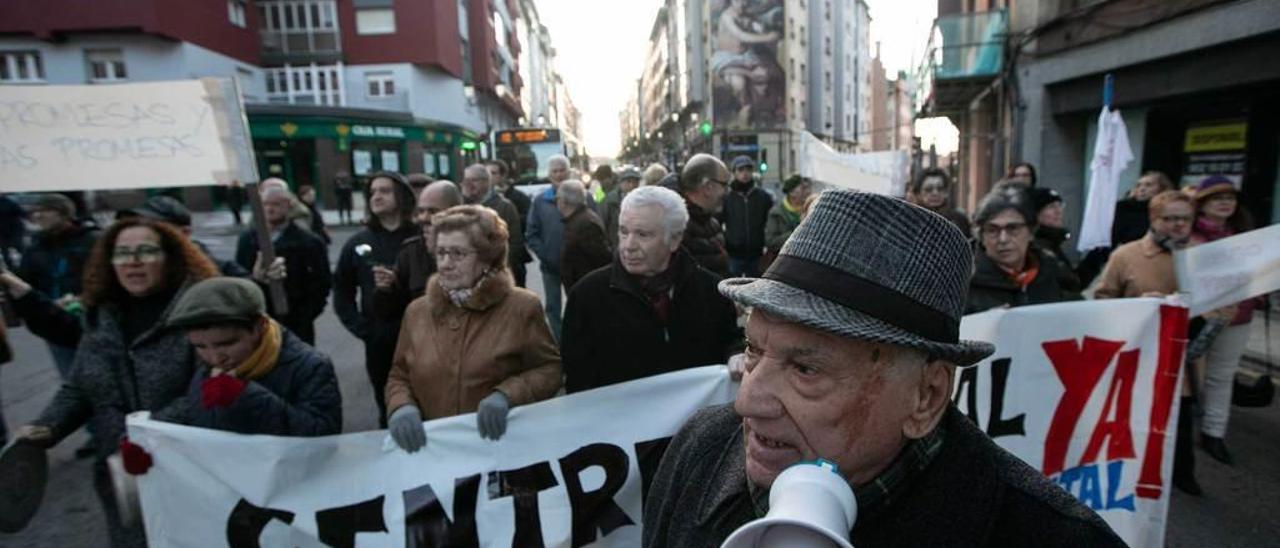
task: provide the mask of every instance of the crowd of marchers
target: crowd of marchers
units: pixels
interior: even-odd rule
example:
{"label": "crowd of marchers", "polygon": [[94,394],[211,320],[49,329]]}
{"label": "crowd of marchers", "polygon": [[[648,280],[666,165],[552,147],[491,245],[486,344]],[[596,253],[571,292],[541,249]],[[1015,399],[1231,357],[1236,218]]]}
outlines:
{"label": "crowd of marchers", "polygon": [[[817,184],[794,175],[772,191],[761,188],[756,162],[744,155],[728,162],[701,153],[670,173],[664,166],[601,168],[577,178],[567,157],[550,158],[544,192],[530,196],[514,185],[502,160],[467,166],[459,183],[385,171],[367,177],[364,226],[344,243],[334,266],[328,260],[329,233],[311,190],[271,178],[256,186],[267,231],[244,228],[231,261],[217,258],[191,236],[192,215],[177,199],[157,195],[100,228],[68,195],[38,195],[25,209],[0,196],[0,245],[14,269],[0,274],[9,305],[30,331],[46,340],[63,385],[39,418],[15,430],[14,437],[49,448],[85,425],[92,439],[82,452],[95,457],[94,484],[107,515],[112,546],[145,546],[142,527],[119,518],[107,459],[118,452],[130,473],[145,473],[152,457],[125,436],[125,416],[148,410],[154,419],[247,434],[318,437],[342,431],[342,398],[330,359],[315,349],[315,320],[330,302],[346,330],[361,342],[381,424],[400,448],[413,454],[429,443],[422,421],[474,412],[480,437],[502,438],[512,407],[695,366],[728,363],[734,376],[749,375],[753,341],[743,337],[753,303],[728,296],[724,278],[766,278],[794,285],[815,268],[791,238],[819,199]],[[1193,188],[1175,191],[1162,173],[1146,173],[1117,207],[1113,249],[1097,250],[1075,265],[1064,251],[1063,201],[1056,191],[1038,186],[1034,168],[1023,163],[997,184],[971,217],[949,205],[950,179],[942,170],[926,170],[910,184],[905,206],[923,222],[954,226],[973,257],[960,303],[964,313],[1076,299],[1165,295],[1177,291],[1171,252],[1184,246],[1224,238],[1252,228],[1231,181],[1212,177]],[[1203,334],[1202,375],[1188,375],[1186,393],[1205,411],[1198,440],[1209,456],[1230,463],[1225,437],[1234,371],[1243,351],[1255,301],[1206,314],[1190,337]],[[1195,495],[1192,405],[1182,404],[1174,484]],[[543,298],[525,288],[527,268],[537,258]],[[343,220],[350,219],[352,182],[338,184]],[[229,188],[237,225],[245,190]],[[269,236],[274,260],[264,260],[261,235]]]}

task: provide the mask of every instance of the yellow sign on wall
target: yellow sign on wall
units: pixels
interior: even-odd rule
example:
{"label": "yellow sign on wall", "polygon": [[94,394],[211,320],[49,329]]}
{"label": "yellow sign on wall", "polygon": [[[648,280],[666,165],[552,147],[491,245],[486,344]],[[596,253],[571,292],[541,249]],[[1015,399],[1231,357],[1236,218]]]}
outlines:
{"label": "yellow sign on wall", "polygon": [[1247,122],[1229,123],[1191,127],[1187,129],[1184,145],[1184,152],[1202,152],[1244,150],[1246,144]]}

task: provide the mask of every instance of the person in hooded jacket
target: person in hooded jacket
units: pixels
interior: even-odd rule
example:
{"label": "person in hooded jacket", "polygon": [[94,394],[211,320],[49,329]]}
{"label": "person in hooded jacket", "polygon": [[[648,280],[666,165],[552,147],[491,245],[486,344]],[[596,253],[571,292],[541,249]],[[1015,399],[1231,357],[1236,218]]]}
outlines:
{"label": "person in hooded jacket", "polygon": [[733,180],[730,184],[730,191],[724,194],[722,207],[717,217],[723,223],[726,248],[730,261],[729,275],[754,277],[760,274],[760,260],[765,251],[765,231],[770,211],[773,207],[773,199],[767,192],[759,188],[755,180],[756,162],[747,155],[735,157],[732,163]]}
{"label": "person in hooded jacket", "polygon": [[107,459],[119,449],[127,472],[144,474],[150,460],[125,438],[125,416],[136,411],[150,411],[154,419],[166,420],[181,413],[182,399],[195,368],[195,357],[184,333],[165,325],[176,301],[194,283],[217,275],[217,269],[188,239],[170,225],[141,217],[116,221],[99,239],[86,266],[82,299],[85,309],[84,329],[70,375],[37,420],[19,429],[17,436],[42,446],[51,447],[88,422],[93,424],[96,447],[94,486],[105,510],[112,547],[146,546],[145,535],[140,525],[127,526],[120,519]]}
{"label": "person in hooded jacket", "polygon": [[380,424],[385,427],[385,402],[383,395],[400,326],[400,318],[375,315],[373,304],[377,286],[375,272],[391,276],[404,241],[421,233],[412,221],[416,200],[412,187],[403,175],[393,172],[377,172],[369,178],[365,228],[349,238],[342,248],[333,276],[334,309],[345,328],[365,344],[365,365],[379,412]]}
{"label": "person in hooded jacket", "polygon": [[975,257],[975,270],[971,279],[965,314],[974,313],[996,308],[1013,307],[1078,299],[1079,295],[1066,290],[1060,285],[1063,276],[1057,262],[1032,245],[1037,217],[1033,206],[1024,189],[1019,187],[1005,187],[991,192],[980,203],[974,221],[978,228],[982,253]]}
{"label": "person in hooded jacket", "polygon": [[177,301],[167,321],[168,328],[185,331],[201,365],[191,379],[185,404],[170,420],[192,426],[239,433],[284,436],[320,436],[340,433],[342,426],[341,397],[332,364],[329,359],[267,316],[264,296],[256,284],[244,279],[218,277],[195,283]]}

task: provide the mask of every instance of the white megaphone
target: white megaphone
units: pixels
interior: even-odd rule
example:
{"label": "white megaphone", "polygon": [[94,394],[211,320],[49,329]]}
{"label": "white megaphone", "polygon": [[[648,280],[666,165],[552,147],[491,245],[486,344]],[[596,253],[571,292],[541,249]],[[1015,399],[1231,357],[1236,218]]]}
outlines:
{"label": "white megaphone", "polygon": [[856,520],[857,506],[852,489],[839,473],[836,464],[820,459],[816,461],[801,462],[787,468],[775,480],[769,493],[769,511],[766,516],[743,525],[730,535],[720,548],[854,548],[847,538]]}

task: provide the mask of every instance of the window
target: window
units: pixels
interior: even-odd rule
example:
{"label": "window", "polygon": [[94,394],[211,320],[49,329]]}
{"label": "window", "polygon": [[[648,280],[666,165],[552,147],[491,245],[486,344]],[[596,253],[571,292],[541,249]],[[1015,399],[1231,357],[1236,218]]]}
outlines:
{"label": "window", "polygon": [[34,51],[6,51],[0,53],[0,82],[9,83],[39,83],[44,81],[43,67],[39,53]]}
{"label": "window", "polygon": [[87,50],[86,57],[89,69],[89,81],[94,83],[120,81],[128,79],[122,50]]}
{"label": "window", "polygon": [[829,35],[824,38],[824,52],[826,56],[831,56],[831,39]]}
{"label": "window", "polygon": [[246,28],[247,26],[245,11],[245,4],[244,0],[227,0],[228,18],[232,25],[242,28]]}
{"label": "window", "polygon": [[383,98],[395,96],[395,81],[392,72],[370,72],[366,74],[366,80],[367,96],[370,98]]}
{"label": "window", "polygon": [[462,79],[464,83],[470,84],[473,78],[470,47],[469,40],[469,17],[467,7],[467,0],[458,0],[458,25],[460,37],[461,64],[462,66]]}
{"label": "window", "polygon": [[495,10],[493,13],[492,22],[495,35],[495,40],[499,49],[509,49],[507,31],[506,26],[501,14]]}
{"label": "window", "polygon": [[356,9],[356,31],[358,35],[367,35],[394,34],[396,31],[395,14],[394,9],[388,8],[380,8],[376,9]]}
{"label": "window", "polygon": [[824,74],[824,85],[825,91],[831,91],[832,84],[831,75],[831,71],[825,71]]}

